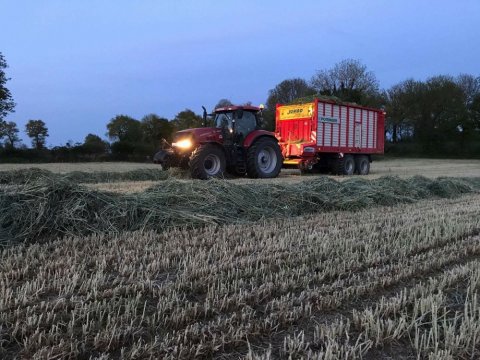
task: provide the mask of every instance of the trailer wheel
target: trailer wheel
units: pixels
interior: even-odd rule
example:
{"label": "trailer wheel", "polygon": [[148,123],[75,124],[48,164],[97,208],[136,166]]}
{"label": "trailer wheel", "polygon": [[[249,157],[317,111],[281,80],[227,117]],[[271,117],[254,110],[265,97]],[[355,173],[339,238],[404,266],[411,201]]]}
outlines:
{"label": "trailer wheel", "polygon": [[198,179],[205,179],[223,177],[226,166],[226,161],[224,151],[216,146],[211,144],[205,144],[207,145],[202,145],[195,149],[190,158],[189,165],[192,177]]}
{"label": "trailer wheel", "polygon": [[335,172],[334,170],[335,174],[340,175],[353,175],[355,171],[355,161],[353,156],[351,155],[346,155],[342,157],[337,159],[335,163],[336,167]]}
{"label": "trailer wheel", "polygon": [[283,160],[280,148],[277,142],[271,138],[266,137],[258,139],[252,146],[250,146],[247,151],[247,173],[250,178],[276,178],[280,172]]}
{"label": "trailer wheel", "polygon": [[369,175],[370,163],[368,156],[364,155],[359,155],[355,157],[355,170],[357,174],[362,175]]}

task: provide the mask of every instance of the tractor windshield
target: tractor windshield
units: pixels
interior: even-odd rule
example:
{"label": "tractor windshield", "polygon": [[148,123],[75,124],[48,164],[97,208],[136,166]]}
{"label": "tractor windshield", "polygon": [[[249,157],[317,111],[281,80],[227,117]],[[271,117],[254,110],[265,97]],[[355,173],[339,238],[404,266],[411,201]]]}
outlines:
{"label": "tractor windshield", "polygon": [[[257,116],[254,112],[248,111],[240,111],[226,112],[217,113],[215,119],[215,128],[222,128],[226,129],[231,132],[235,131],[235,133],[241,137],[245,137],[251,132],[255,130],[258,126],[258,121]],[[233,119],[235,119],[235,129],[233,129]]]}
{"label": "tractor windshield", "polygon": [[215,121],[215,126],[216,128],[220,128],[224,127],[230,130],[232,129],[232,125],[233,113],[231,112],[226,112],[224,113],[220,113],[216,114]]}

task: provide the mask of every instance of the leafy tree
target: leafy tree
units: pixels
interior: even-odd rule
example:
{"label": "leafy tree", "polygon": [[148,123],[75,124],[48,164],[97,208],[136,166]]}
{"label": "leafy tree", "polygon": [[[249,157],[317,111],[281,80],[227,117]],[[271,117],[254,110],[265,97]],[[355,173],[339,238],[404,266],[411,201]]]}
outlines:
{"label": "leafy tree", "polygon": [[233,104],[229,99],[223,98],[221,99],[220,99],[216,105],[215,104],[214,110],[218,108],[226,107],[230,106],[234,105]]}
{"label": "leafy tree", "polygon": [[459,86],[463,93],[465,98],[465,104],[467,107],[471,105],[476,97],[480,94],[480,77],[475,77],[469,74],[461,74],[455,79],[455,83]]}
{"label": "leafy tree", "polygon": [[434,150],[435,144],[442,140],[451,140],[458,132],[459,127],[465,129],[468,127],[465,121],[467,117],[464,101],[464,94],[461,88],[455,83],[454,79],[448,76],[435,76],[427,80],[421,88],[416,99],[419,103],[420,117],[416,125],[415,130],[417,138],[424,144],[426,150]]}
{"label": "leafy tree", "polygon": [[15,144],[20,141],[19,137],[17,135],[19,131],[15,122],[12,122],[0,121],[0,139],[5,138],[6,138],[6,143],[9,148],[15,148]]}
{"label": "leafy tree", "polygon": [[107,152],[108,148],[108,143],[100,138],[99,136],[92,134],[88,134],[85,138],[84,143],[80,146],[82,146],[82,151],[87,154],[92,155],[99,155],[104,154]]}
{"label": "leafy tree", "polygon": [[364,105],[374,105],[378,102],[379,90],[378,82],[373,72],[367,70],[367,67],[357,60],[351,59],[347,59],[338,63],[331,69],[318,71],[311,81],[313,86],[319,94],[330,96],[335,96],[344,101],[353,102]]}
{"label": "leafy tree", "polygon": [[423,153],[432,155],[443,154],[453,154],[472,155],[472,150],[475,146],[469,148],[469,144],[477,135],[480,116],[480,111],[475,110],[477,105],[480,110],[480,85],[475,77],[468,75],[462,75],[456,78],[449,76],[434,76],[423,82],[410,79],[395,85],[387,91],[387,126],[392,136],[393,141],[403,140],[407,134]]}
{"label": "leafy tree", "polygon": [[48,130],[45,123],[41,120],[29,120],[26,125],[25,129],[27,134],[32,140],[32,145],[35,149],[39,150],[44,148],[46,139],[49,135]]}
{"label": "leafy tree", "polygon": [[472,124],[475,130],[475,131],[480,132],[480,94],[473,98],[472,102],[469,109],[470,113],[470,117],[472,121]]}
{"label": "leafy tree", "polygon": [[190,109],[186,109],[186,110],[179,112],[172,121],[172,123],[176,131],[181,130],[192,128],[197,128],[202,127],[202,123],[203,121],[202,117],[196,114]]}
{"label": "leafy tree", "polygon": [[173,124],[166,119],[162,118],[155,114],[150,114],[143,117],[141,121],[143,135],[145,142],[149,144],[152,151],[158,148],[162,139],[171,140],[174,131]]}
{"label": "leafy tree", "polygon": [[291,102],[299,98],[315,94],[315,89],[307,83],[304,79],[298,78],[294,78],[285,80],[275,86],[273,89],[269,90],[269,94],[266,103],[266,108],[264,112],[264,120],[265,122],[264,127],[270,130],[273,130],[275,126],[275,118],[276,104],[283,104]]}
{"label": "leafy tree", "polygon": [[136,157],[149,153],[143,141],[142,123],[135,119],[125,115],[116,115],[107,125],[108,135],[110,139],[115,141],[111,146],[113,155],[119,159],[123,159],[131,157]]}
{"label": "leafy tree", "polygon": [[283,81],[270,90],[266,105],[269,110],[275,110],[276,104],[279,103],[285,104],[291,102],[296,99],[310,95],[315,94],[315,89],[309,85],[304,79],[298,78],[294,78],[292,79],[288,79]]}
{"label": "leafy tree", "polygon": [[142,127],[140,121],[125,115],[118,115],[113,118],[110,121],[107,125],[108,135],[111,140],[125,142],[140,142],[142,139]]}
{"label": "leafy tree", "polygon": [[464,102],[466,109],[468,118],[466,119],[463,131],[471,132],[480,130],[480,77],[475,77],[471,75],[467,74],[460,74],[455,80],[456,83],[462,91],[464,96]]}
{"label": "leafy tree", "polygon": [[391,87],[385,94],[386,100],[387,125],[386,126],[391,136],[393,142],[396,143],[397,141],[412,137],[413,133],[412,129],[414,124],[418,120],[420,111],[418,107],[420,105],[417,100],[422,84],[412,79],[408,79]]}
{"label": "leafy tree", "polygon": [[5,70],[8,66],[6,62],[2,53],[0,51],[0,121],[9,113],[13,112],[16,104],[14,102],[11,94],[9,90],[5,86],[6,82],[11,79],[6,77]]}

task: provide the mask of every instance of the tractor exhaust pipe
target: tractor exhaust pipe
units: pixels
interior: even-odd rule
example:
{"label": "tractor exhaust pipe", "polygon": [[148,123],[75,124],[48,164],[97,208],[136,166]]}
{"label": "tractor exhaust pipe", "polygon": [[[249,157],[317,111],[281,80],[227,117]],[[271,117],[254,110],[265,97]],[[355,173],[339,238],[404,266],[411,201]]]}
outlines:
{"label": "tractor exhaust pipe", "polygon": [[202,105],[203,113],[203,127],[206,127],[207,125],[207,111],[205,107],[203,106]]}

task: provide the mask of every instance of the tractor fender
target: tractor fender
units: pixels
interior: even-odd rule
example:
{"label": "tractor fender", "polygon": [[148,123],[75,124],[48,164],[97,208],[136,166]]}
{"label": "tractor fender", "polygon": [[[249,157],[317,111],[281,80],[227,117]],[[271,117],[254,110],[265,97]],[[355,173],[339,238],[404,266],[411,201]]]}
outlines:
{"label": "tractor fender", "polygon": [[274,135],[273,133],[265,130],[255,130],[247,135],[242,145],[246,148],[250,147],[255,141],[261,137],[268,137],[273,139],[277,142],[279,141],[278,140]]}
{"label": "tractor fender", "polygon": [[220,143],[213,141],[209,141],[207,142],[203,142],[199,143],[197,147],[200,146],[208,145],[212,145],[218,148],[227,156],[227,153],[224,146],[223,147]]}

